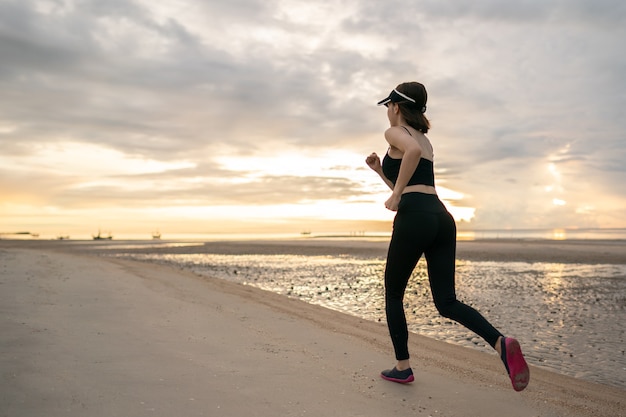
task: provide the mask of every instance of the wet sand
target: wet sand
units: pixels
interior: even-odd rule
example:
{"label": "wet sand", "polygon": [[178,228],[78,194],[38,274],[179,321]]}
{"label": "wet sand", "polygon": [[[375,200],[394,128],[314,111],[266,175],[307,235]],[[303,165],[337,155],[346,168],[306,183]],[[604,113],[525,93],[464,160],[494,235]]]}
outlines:
{"label": "wet sand", "polygon": [[[457,258],[478,261],[507,261],[603,264],[626,264],[626,241],[567,241],[495,239],[491,240],[461,241],[457,242]],[[162,248],[170,253],[205,253],[240,254],[291,254],[314,255],[334,255],[341,254],[368,257],[376,256],[385,257],[388,245],[388,239],[305,238],[292,240],[226,241],[207,242],[192,249],[182,247],[177,249]],[[159,248],[149,248],[150,252],[158,254]],[[122,242],[115,242],[108,245],[123,244]]]}
{"label": "wet sand", "polygon": [[[416,370],[416,382],[406,387],[379,379],[379,371],[393,364],[386,326],[250,287],[152,264],[92,256],[81,242],[0,241],[0,341],[0,415],[39,416],[194,415],[375,416],[385,415],[470,416],[626,416],[626,390],[591,383],[531,367],[531,385],[522,393],[514,392],[496,355],[471,350],[412,334],[410,343]],[[329,243],[311,239],[297,242],[221,243],[215,245],[233,253],[297,250],[305,253],[329,251]],[[486,245],[461,242],[458,253],[470,256],[507,256],[543,259],[550,243],[523,255],[520,243]],[[588,256],[623,262],[624,247],[611,242],[585,251]],[[332,246],[347,251],[385,251],[386,242],[334,242]],[[568,253],[553,253],[553,263],[580,258],[580,245],[558,245]]]}

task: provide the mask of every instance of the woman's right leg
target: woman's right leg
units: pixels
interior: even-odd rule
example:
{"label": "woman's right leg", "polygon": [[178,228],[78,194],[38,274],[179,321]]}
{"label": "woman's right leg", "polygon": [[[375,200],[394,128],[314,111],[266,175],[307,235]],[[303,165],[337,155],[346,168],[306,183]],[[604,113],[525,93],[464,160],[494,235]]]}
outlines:
{"label": "woman's right leg", "polygon": [[431,290],[435,305],[442,316],[449,318],[459,323],[480,336],[495,349],[498,338],[503,335],[493,326],[475,309],[457,300],[455,289],[455,260],[456,238],[456,227],[452,216],[446,212],[438,215],[438,233],[432,244],[425,252],[428,268],[428,272]]}
{"label": "woman's right leg", "polygon": [[530,375],[528,366],[523,355],[518,341],[512,338],[506,338],[485,319],[479,312],[457,300],[455,290],[455,269],[456,227],[452,218],[449,213],[439,215],[439,232],[431,247],[425,251],[427,262],[432,294],[437,308],[442,315],[458,322],[483,338],[497,351],[504,364],[516,392],[525,389],[529,382]]}

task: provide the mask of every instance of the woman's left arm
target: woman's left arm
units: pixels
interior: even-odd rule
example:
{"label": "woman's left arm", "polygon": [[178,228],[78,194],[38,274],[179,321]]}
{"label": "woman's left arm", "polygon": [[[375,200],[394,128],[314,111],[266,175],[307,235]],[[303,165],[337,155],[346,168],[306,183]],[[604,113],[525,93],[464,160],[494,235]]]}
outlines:
{"label": "woman's left arm", "polygon": [[402,160],[400,167],[399,172],[391,197],[385,203],[386,208],[392,211],[397,211],[399,202],[403,192],[415,170],[420,160],[422,153],[422,149],[418,142],[404,130],[399,127],[391,127],[385,133],[385,138],[390,145],[403,153]]}

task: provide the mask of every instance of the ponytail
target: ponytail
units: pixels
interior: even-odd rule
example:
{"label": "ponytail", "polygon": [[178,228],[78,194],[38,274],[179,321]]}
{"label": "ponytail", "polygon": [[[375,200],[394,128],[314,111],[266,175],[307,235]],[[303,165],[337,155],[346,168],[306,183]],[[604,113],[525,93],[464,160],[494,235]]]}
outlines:
{"label": "ponytail", "polygon": [[415,82],[408,82],[400,84],[396,88],[396,90],[410,97],[416,102],[404,101],[398,104],[400,111],[407,124],[423,134],[426,134],[430,128],[430,123],[424,114],[426,110],[427,94],[425,87],[421,83]]}

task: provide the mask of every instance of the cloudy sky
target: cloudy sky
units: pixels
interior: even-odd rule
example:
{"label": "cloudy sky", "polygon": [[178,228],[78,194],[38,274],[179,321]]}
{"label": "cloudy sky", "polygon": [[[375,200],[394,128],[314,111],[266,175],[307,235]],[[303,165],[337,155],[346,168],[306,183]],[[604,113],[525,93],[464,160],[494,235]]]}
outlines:
{"label": "cloudy sky", "polygon": [[365,156],[374,151],[383,155],[387,148],[382,134],[388,125],[385,109],[374,105],[400,82],[416,80],[426,85],[439,193],[464,229],[626,227],[626,58],[622,44],[626,36],[626,3],[620,0],[425,1],[367,0],[309,1],[279,0],[0,0],[0,232],[24,230],[42,233],[88,235],[100,227],[118,233],[143,233],[158,228],[166,232],[319,231],[388,230],[393,214],[383,207],[389,193],[376,175],[364,165]]}

